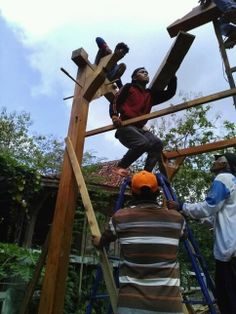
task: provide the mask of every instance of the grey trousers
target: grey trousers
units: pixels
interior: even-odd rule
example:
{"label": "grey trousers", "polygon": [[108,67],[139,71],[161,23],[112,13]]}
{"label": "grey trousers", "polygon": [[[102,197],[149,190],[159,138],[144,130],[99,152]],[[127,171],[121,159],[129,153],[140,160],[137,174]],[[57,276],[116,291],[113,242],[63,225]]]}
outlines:
{"label": "grey trousers", "polygon": [[160,168],[160,171],[165,173],[165,169],[162,165],[162,160],[161,156],[163,148],[163,143],[159,138],[149,131],[135,126],[130,125],[117,129],[115,136],[124,146],[128,148],[127,152],[119,162],[118,166],[123,168],[127,168],[135,161],[145,152],[147,153],[147,157],[145,163],[144,170],[151,172],[155,166],[158,161]]}

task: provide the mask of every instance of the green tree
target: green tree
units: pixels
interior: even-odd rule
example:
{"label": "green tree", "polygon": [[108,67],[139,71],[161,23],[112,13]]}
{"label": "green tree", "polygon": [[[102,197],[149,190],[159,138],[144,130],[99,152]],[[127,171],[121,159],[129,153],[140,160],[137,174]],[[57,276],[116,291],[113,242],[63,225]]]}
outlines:
{"label": "green tree", "polygon": [[1,108],[0,113],[0,175],[6,189],[4,197],[7,200],[9,213],[9,223],[7,237],[7,241],[19,243],[22,241],[22,231],[26,219],[30,220],[30,215],[32,208],[32,203],[41,188],[41,175],[54,174],[60,171],[63,154],[63,143],[52,136],[34,135],[31,131],[32,122],[29,114],[25,112],[16,112],[8,113],[6,108]]}
{"label": "green tree", "polygon": [[[204,105],[189,109],[182,112],[167,116],[152,122],[151,127],[152,131],[164,141],[165,150],[170,151],[206,144],[208,143],[231,138],[236,136],[236,128],[235,124],[223,119],[220,114],[216,115],[212,115],[210,105]],[[209,170],[211,164],[214,159],[214,155],[228,151],[236,153],[236,148],[228,148],[228,149],[187,157],[172,180],[172,185],[178,197],[183,201],[196,202],[203,201],[212,181],[213,177]],[[187,221],[192,230],[195,238],[199,243],[202,255],[206,258],[211,274],[214,269],[212,251],[213,236],[212,232],[198,222],[191,220]],[[189,261],[184,253],[181,249],[182,269],[182,275],[189,267]],[[144,161],[142,157],[135,166],[136,169],[143,168]],[[182,283],[189,284],[188,276],[184,276]],[[186,96],[184,101],[189,100]]]}
{"label": "green tree", "polygon": [[63,155],[64,143],[51,135],[47,136],[33,134],[29,131],[32,124],[31,118],[29,113],[23,112],[18,113],[16,112],[8,113],[5,107],[3,107],[0,112],[0,154],[6,158],[11,158],[17,161],[18,163],[34,169],[38,171],[42,174],[54,174],[59,172],[60,170]]}
{"label": "green tree", "polygon": [[[165,150],[175,150],[202,145],[213,142],[234,137],[236,136],[236,125],[230,122],[222,120],[221,115],[212,116],[210,111],[211,107],[210,105],[204,105],[188,109],[183,113],[172,114],[168,117],[162,118],[157,122],[153,123],[151,127],[154,133],[155,133],[164,141]],[[214,154],[225,152],[221,150],[188,157],[186,159],[173,179],[173,186],[176,190],[179,196],[189,201],[203,200],[206,192],[212,179],[212,175],[209,171],[210,165],[214,158]],[[236,152],[235,148],[228,148],[227,151]]]}

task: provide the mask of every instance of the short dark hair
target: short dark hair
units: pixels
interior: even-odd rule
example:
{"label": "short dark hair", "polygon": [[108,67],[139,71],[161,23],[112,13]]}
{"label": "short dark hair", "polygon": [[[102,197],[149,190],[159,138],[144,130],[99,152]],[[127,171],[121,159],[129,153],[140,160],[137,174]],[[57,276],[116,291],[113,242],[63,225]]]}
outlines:
{"label": "short dark hair", "polygon": [[226,157],[226,158],[230,167],[231,172],[235,175],[236,175],[236,155],[232,153],[228,152],[223,155]]}
{"label": "short dark hair", "polygon": [[146,201],[156,201],[160,191],[159,192],[159,188],[156,192],[152,192],[150,188],[148,187],[143,187],[140,191],[140,193],[139,194],[132,192],[132,195],[135,201],[145,202]]}
{"label": "short dark hair", "polygon": [[217,161],[219,158],[224,157],[225,157],[225,166],[220,168],[222,169],[226,169],[227,167],[229,171],[234,175],[236,175],[236,155],[232,153],[228,152],[225,153],[221,154],[220,154],[213,156],[215,157],[215,161]]}
{"label": "short dark hair", "polygon": [[136,68],[133,72],[131,76],[132,80],[133,80],[137,73],[138,72],[143,69],[145,69],[145,67],[138,67],[140,68]]}

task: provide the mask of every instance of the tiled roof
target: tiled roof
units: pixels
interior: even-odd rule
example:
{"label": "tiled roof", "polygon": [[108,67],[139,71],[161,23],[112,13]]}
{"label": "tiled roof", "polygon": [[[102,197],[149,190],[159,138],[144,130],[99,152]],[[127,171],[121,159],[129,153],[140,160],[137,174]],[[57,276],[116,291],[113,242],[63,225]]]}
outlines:
{"label": "tiled roof", "polygon": [[104,162],[99,165],[98,166],[98,170],[96,174],[95,172],[95,175],[101,178],[101,184],[102,184],[108,187],[114,187],[116,188],[120,186],[124,179],[125,178],[118,175],[117,175],[112,172],[112,168],[116,166],[117,162],[116,160],[114,161]]}
{"label": "tiled roof", "polygon": [[[120,176],[115,174],[112,172],[112,168],[117,164],[117,160],[113,161],[103,162],[97,165],[97,169],[86,178],[86,183],[90,185],[102,187],[109,189],[115,189],[119,188],[122,183],[124,179],[124,178]],[[59,183],[60,177],[59,173],[58,175],[46,175],[42,176],[42,185],[46,187],[52,187],[57,188]]]}

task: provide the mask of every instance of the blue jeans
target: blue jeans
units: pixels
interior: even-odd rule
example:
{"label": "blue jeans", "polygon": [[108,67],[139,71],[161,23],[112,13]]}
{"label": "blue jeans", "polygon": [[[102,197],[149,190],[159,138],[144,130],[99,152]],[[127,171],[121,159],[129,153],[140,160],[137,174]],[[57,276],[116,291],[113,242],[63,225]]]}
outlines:
{"label": "blue jeans", "polygon": [[222,17],[220,18],[219,19],[219,23],[221,34],[225,36],[229,36],[231,34],[229,33],[236,29],[236,27],[231,24],[228,22]]}
{"label": "blue jeans", "polygon": [[225,12],[236,9],[236,1],[232,0],[213,0],[213,1],[220,10],[225,13]]}
{"label": "blue jeans", "polygon": [[[224,13],[225,13],[232,10],[236,10],[236,1],[232,0],[213,0],[213,1],[220,10]],[[224,19],[224,17],[221,17],[219,20],[220,30],[222,35],[227,36],[229,36],[232,31],[236,29],[235,26],[234,26]]]}

